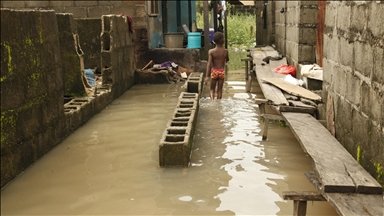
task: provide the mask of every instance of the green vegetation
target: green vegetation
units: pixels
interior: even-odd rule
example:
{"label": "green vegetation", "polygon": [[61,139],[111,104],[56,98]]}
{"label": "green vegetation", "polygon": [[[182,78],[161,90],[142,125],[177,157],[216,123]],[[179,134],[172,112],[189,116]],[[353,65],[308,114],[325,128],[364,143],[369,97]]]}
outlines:
{"label": "green vegetation", "polygon": [[382,179],[383,175],[383,166],[379,163],[374,163],[374,165],[376,168],[376,173],[377,175],[376,179],[379,183],[383,185]]}
{"label": "green vegetation", "polygon": [[[228,47],[233,48],[235,47],[245,49],[255,46],[256,36],[256,15],[251,15],[237,14],[231,15],[230,10],[231,10],[229,7],[227,18],[227,23]],[[204,24],[204,19],[202,13],[197,13],[196,21],[198,28],[203,28]]]}

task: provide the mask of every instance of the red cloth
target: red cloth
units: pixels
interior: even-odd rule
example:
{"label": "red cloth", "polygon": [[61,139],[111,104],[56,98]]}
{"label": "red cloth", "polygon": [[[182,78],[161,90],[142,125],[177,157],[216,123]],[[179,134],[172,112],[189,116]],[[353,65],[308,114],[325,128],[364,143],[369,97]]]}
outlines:
{"label": "red cloth", "polygon": [[128,26],[130,33],[133,33],[133,21],[131,17],[127,15],[123,14],[119,14],[122,16],[126,16],[128,21]]}

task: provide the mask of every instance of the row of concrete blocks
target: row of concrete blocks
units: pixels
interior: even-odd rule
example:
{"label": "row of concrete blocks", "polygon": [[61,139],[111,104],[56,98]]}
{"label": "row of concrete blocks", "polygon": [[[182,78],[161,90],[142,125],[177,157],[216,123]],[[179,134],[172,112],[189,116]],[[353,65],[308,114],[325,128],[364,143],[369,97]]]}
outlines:
{"label": "row of concrete blocks", "polygon": [[188,167],[190,163],[191,152],[195,128],[198,114],[200,94],[202,91],[203,73],[195,72],[191,73],[186,83],[186,92],[182,92],[179,97],[176,108],[171,119],[168,122],[159,144],[159,165],[162,167]]}

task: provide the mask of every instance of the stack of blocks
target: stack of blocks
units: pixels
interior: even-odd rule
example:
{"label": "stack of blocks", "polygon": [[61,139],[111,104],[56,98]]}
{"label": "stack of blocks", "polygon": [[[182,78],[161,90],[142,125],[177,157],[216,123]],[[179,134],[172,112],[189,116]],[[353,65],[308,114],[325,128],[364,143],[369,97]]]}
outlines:
{"label": "stack of blocks", "polygon": [[186,84],[187,88],[187,91],[181,93],[171,120],[167,124],[159,145],[159,165],[162,167],[188,167],[190,162],[191,151],[197,117],[198,114],[200,94],[202,89],[203,73],[195,72],[190,74]]}

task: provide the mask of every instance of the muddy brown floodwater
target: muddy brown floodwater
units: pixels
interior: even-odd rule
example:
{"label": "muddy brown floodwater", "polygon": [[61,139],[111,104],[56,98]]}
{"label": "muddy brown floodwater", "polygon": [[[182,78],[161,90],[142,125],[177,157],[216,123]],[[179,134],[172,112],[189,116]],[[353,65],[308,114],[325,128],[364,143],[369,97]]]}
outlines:
{"label": "muddy brown floodwater", "polygon": [[[205,88],[201,101],[191,160],[191,166],[187,168],[161,168],[158,164],[158,144],[167,122],[171,117],[182,89],[180,84],[135,86],[90,120],[4,188],[1,192],[1,215],[293,215],[293,201],[284,201],[281,196],[282,191],[291,190],[314,190],[303,174],[312,169],[309,157],[305,155],[299,144],[289,129],[278,124],[270,124],[268,141],[261,141],[260,122],[257,105],[253,104],[253,98],[262,97],[256,87],[252,93],[245,93],[245,83],[240,81],[226,81],[224,88],[223,99],[218,101],[208,101],[208,88]],[[308,215],[337,215],[327,202],[308,202]]]}

